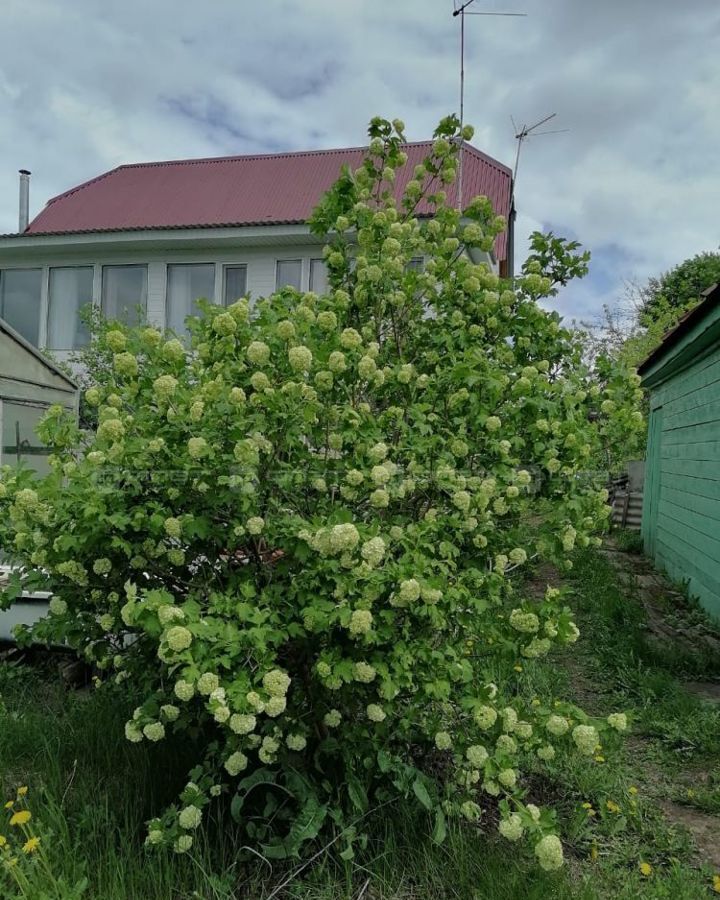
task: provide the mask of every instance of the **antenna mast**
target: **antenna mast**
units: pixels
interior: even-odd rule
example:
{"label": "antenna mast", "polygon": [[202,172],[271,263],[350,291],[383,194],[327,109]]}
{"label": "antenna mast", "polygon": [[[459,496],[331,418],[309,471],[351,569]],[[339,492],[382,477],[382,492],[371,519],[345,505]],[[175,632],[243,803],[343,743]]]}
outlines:
{"label": "antenna mast", "polygon": [[477,11],[465,12],[476,0],[465,0],[458,8],[456,0],[454,2],[453,17],[460,17],[460,102],[459,114],[461,131],[458,157],[457,208],[460,212],[462,208],[463,141],[462,130],[464,122],[464,84],[465,80],[464,73],[465,45],[465,15],[516,17],[525,17],[526,13],[514,13],[483,11]]}
{"label": "antenna mast", "polygon": [[511,115],[511,119],[515,133],[515,138],[518,142],[514,167],[513,171],[512,190],[510,208],[512,209],[514,198],[515,188],[522,146],[524,142],[532,136],[539,136],[551,134],[566,133],[569,129],[548,130],[537,132],[536,130],[551,120],[558,114],[554,112],[530,126],[523,124],[519,130],[514,120]]}

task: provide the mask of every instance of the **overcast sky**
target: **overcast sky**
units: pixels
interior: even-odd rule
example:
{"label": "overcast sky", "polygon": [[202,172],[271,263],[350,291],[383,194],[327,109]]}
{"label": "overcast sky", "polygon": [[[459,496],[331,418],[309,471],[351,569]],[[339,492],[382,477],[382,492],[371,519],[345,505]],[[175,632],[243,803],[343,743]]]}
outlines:
{"label": "overcast sky", "polygon": [[[100,3],[95,0],[2,0],[0,7],[0,233],[17,229],[17,168],[32,169],[31,216],[52,196],[119,164],[150,160],[356,145],[363,143],[367,121],[374,114],[405,119],[410,140],[427,139],[438,119],[458,107],[459,20],[452,17],[453,0],[128,0]],[[556,111],[553,127],[570,131],[531,140],[523,149],[517,186],[518,265],[524,256],[526,236],[537,227],[576,238],[594,252],[590,277],[557,300],[566,316],[589,316],[620,296],[624,279],[659,273],[688,256],[720,246],[720,1],[700,0],[475,0],[474,10],[525,11],[528,18],[467,17],[466,120],[476,126],[474,145],[511,166],[516,149],[510,117],[527,124]]]}

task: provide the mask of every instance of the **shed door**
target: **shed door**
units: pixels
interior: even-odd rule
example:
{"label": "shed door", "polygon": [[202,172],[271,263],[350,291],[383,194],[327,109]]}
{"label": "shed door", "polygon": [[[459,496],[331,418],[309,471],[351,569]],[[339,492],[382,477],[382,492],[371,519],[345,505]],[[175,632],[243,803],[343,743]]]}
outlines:
{"label": "shed door", "polygon": [[662,419],[663,407],[653,408],[650,414],[647,451],[646,458],[646,470],[643,501],[643,519],[642,528],[645,551],[650,556],[655,556],[659,504],[660,500]]}

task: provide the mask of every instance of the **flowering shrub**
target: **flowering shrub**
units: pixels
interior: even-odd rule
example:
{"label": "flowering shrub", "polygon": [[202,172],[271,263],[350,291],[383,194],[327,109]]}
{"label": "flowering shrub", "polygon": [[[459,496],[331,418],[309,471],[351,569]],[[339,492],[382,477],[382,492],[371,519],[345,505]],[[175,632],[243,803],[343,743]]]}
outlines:
{"label": "flowering shrub", "polygon": [[[401,122],[372,121],[367,159],[357,172],[346,171],[312,217],[316,233],[330,236],[326,250],[331,289],[325,297],[285,290],[251,306],[244,298],[225,309],[208,305],[191,325],[192,348],[152,328],[105,327],[92,347],[104,373],[84,397],[97,411],[97,430],[83,434],[56,408],[46,418],[43,436],[53,445],[52,474],[39,482],[23,471],[5,471],[0,487],[1,544],[26,566],[4,599],[43,577],[54,593],[49,617],[34,630],[34,638],[68,642],[114,681],[134,684],[146,697],[125,727],[127,740],[157,742],[182,733],[195,740],[201,756],[177,805],[149,824],[148,842],[187,851],[212,799],[231,791],[233,812],[257,850],[270,858],[294,854],[323,827],[340,828],[349,857],[361,817],[374,805],[404,794],[435,814],[435,839],[444,837],[446,815],[480,820],[489,803],[500,806],[500,832],[511,841],[528,835],[541,865],[550,870],[563,863],[552,812],[524,803],[523,769],[567,752],[591,755],[625,721],[595,722],[569,704],[526,704],[517,699],[521,662],[577,640],[578,631],[559,591],[550,587],[541,601],[526,604],[516,594],[510,573],[537,555],[568,567],[574,546],[587,546],[607,517],[606,495],[581,476],[604,428],[589,415],[604,399],[588,381],[578,340],[536,302],[553,288],[539,261],[531,260],[514,287],[491,272],[486,261],[504,224],[484,198],[474,199],[462,216],[446,204],[445,188],[456,174],[458,126],[454,117],[440,124],[430,158],[416,169],[398,205],[389,187],[404,162]],[[520,670],[499,685],[491,678],[501,660]],[[424,196],[436,213],[420,220],[414,211]],[[424,270],[407,264],[422,256]]]}

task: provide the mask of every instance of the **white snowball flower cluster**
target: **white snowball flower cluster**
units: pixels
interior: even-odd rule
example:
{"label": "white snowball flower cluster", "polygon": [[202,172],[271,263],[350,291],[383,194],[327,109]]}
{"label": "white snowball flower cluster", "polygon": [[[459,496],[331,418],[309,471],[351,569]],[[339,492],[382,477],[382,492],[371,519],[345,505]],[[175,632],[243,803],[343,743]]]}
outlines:
{"label": "white snowball flower cluster", "polygon": [[342,347],[349,350],[358,348],[362,346],[362,338],[358,331],[352,328],[345,328],[340,335],[340,343]]}
{"label": "white snowball flower cluster", "polygon": [[286,739],[286,743],[289,749],[300,753],[307,745],[307,740],[303,735],[297,734],[289,734]]}
{"label": "white snowball flower cluster", "polygon": [[183,621],[185,617],[184,613],[179,607],[168,605],[161,605],[158,610],[158,618],[162,626],[166,626],[175,621]]}
{"label": "white snowball flower cluster", "polygon": [[355,681],[362,683],[371,683],[376,677],[377,673],[374,667],[363,661],[359,661],[354,664],[353,671],[353,677]]}
{"label": "white snowball flower cluster", "polygon": [[474,720],[480,729],[486,730],[492,727],[495,723],[497,719],[497,711],[493,708],[486,705],[481,705],[474,711]]}
{"label": "white snowball flower cluster", "polygon": [[526,633],[531,634],[536,633],[539,629],[540,623],[537,615],[531,612],[526,612],[518,608],[511,610],[509,618],[510,625],[516,630],[522,633]]}
{"label": "white snowball flower cluster", "polygon": [[181,810],[178,817],[178,824],[183,828],[187,830],[192,830],[197,828],[200,824],[202,820],[202,813],[200,809],[194,805],[190,805]]}
{"label": "white snowball flower cluster", "polygon": [[172,538],[179,539],[182,533],[182,523],[180,519],[175,517],[167,517],[164,522],[164,529],[166,534]]}
{"label": "white snowball flower cluster", "polygon": [[413,578],[401,581],[397,596],[401,603],[406,604],[412,603],[420,599],[421,589],[419,582]]}
{"label": "white snowball flower cluster", "polygon": [[63,616],[67,611],[67,602],[57,597],[52,597],[49,602],[48,607],[51,614],[57,616]]}
{"label": "white snowball flower cluster", "polygon": [[609,726],[619,732],[624,732],[628,729],[627,716],[623,713],[613,713],[608,715],[607,720]]}
{"label": "white snowball flower cluster", "polygon": [[524,830],[520,816],[516,813],[512,813],[507,817],[500,820],[498,827],[500,834],[508,840],[514,842],[518,841],[522,837]]}
{"label": "white snowball flower cluster", "polygon": [[496,748],[499,752],[511,755],[517,753],[517,744],[514,738],[506,734],[501,734],[496,741]]}
{"label": "white snowball flower cluster", "polygon": [[598,733],[594,726],[578,725],[572,730],[572,737],[579,751],[584,755],[592,756],[595,751],[599,742],[599,738]]}
{"label": "white snowball flower cluster", "polygon": [[157,377],[153,383],[155,395],[160,401],[166,401],[174,395],[177,389],[178,385],[177,379],[170,375],[165,375]]}
{"label": "white snowball flower cluster", "polygon": [[267,344],[261,341],[254,341],[249,344],[246,353],[247,359],[252,364],[259,367],[266,366],[270,359],[270,349]]}
{"label": "white snowball flower cluster", "polygon": [[219,686],[219,679],[217,675],[209,672],[204,672],[199,678],[197,682],[197,689],[199,693],[206,696],[210,696]]}
{"label": "white snowball flower cluster", "polygon": [[177,681],[174,687],[174,692],[178,699],[186,702],[192,699],[195,693],[195,688],[193,684],[183,679]]}
{"label": "white snowball flower cluster", "polygon": [[372,567],[378,566],[382,561],[386,551],[386,547],[385,543],[381,537],[374,537],[367,541],[362,545],[360,553],[363,559]]}
{"label": "white snowball flower cluster", "polygon": [[333,553],[339,553],[350,552],[355,549],[360,540],[360,536],[356,527],[351,522],[334,525],[330,533],[330,548]]}
{"label": "white snowball flower cluster", "polygon": [[153,722],[145,725],[142,730],[144,736],[151,742],[157,742],[165,738],[165,729],[162,723],[158,722]]}
{"label": "white snowball flower cluster", "polygon": [[301,373],[308,372],[312,365],[313,354],[306,346],[297,346],[291,348],[288,352],[288,357],[291,368],[295,371]]}
{"label": "white snowball flower cluster", "polygon": [[535,845],[535,854],[542,869],[546,871],[552,871],[561,868],[564,862],[562,845],[560,839],[555,835],[546,835]]}
{"label": "white snowball flower cluster", "polygon": [[234,733],[242,735],[251,733],[255,730],[257,722],[256,717],[251,714],[236,714],[232,715],[229,721],[229,727]]}
{"label": "white snowball flower cluster", "polygon": [[169,648],[175,652],[181,652],[191,646],[193,638],[192,634],[188,629],[183,626],[173,626],[166,632],[166,638]]}
{"label": "white snowball flower cluster", "polygon": [[471,765],[477,768],[481,768],[488,759],[489,755],[485,747],[481,745],[472,745],[466,749],[466,758]]}
{"label": "white snowball flower cluster", "polygon": [[191,835],[183,834],[178,837],[174,843],[173,848],[176,853],[181,854],[189,851],[193,844],[193,839]]}
{"label": "white snowball flower cluster", "polygon": [[248,762],[248,758],[241,751],[236,751],[224,762],[224,767],[229,774],[234,777],[247,768]]}
{"label": "white snowball flower cluster", "polygon": [[278,669],[274,669],[266,673],[263,678],[263,686],[268,693],[272,696],[279,697],[284,697],[287,693],[292,679],[285,673]]}
{"label": "white snowball flower cluster", "polygon": [[329,728],[336,728],[340,723],[342,719],[341,713],[336,709],[332,709],[325,714],[323,718],[324,725]]}
{"label": "white snowball flower cluster", "polygon": [[351,635],[360,635],[365,634],[371,629],[373,620],[372,614],[369,610],[357,609],[352,613],[349,625],[349,630]]}
{"label": "white snowball flower cluster", "polygon": [[377,704],[369,704],[366,709],[366,713],[369,720],[376,723],[380,723],[386,719],[386,714],[382,707]]}
{"label": "white snowball flower cluster", "polygon": [[558,715],[551,715],[546,724],[546,728],[553,736],[560,736],[566,733],[569,729],[569,724],[566,718]]}

